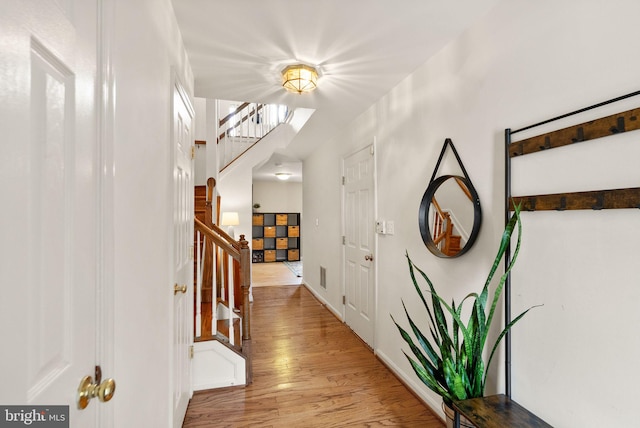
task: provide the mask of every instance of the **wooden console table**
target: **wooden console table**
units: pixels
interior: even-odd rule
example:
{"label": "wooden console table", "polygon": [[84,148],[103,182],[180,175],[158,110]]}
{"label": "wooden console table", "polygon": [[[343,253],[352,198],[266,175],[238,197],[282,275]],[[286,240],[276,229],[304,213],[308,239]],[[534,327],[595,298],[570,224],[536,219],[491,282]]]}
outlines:
{"label": "wooden console table", "polygon": [[464,416],[475,426],[479,428],[524,428],[531,427],[542,428],[553,427],[533,414],[520,405],[503,394],[471,399],[455,402],[453,403],[454,417],[454,428],[460,428],[460,415]]}

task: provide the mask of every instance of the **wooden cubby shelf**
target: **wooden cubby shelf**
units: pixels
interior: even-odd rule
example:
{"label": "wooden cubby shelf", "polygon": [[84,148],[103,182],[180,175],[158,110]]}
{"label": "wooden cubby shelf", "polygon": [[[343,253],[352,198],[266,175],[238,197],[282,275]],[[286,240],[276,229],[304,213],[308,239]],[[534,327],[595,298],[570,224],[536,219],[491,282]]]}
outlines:
{"label": "wooden cubby shelf", "polygon": [[252,262],[256,263],[269,262],[296,261],[300,260],[300,213],[254,213],[252,223]]}

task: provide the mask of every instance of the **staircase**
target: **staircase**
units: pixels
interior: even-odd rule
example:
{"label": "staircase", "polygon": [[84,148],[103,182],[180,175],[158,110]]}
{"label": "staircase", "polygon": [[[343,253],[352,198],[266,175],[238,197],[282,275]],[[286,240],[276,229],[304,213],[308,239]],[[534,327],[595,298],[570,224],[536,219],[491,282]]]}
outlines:
{"label": "staircase", "polygon": [[451,213],[447,210],[442,209],[435,197],[432,200],[432,204],[435,209],[433,214],[432,229],[432,233],[433,241],[437,248],[446,256],[452,257],[459,253],[461,249],[461,236],[455,233],[456,227],[451,217]]}
{"label": "staircase", "polygon": [[250,282],[250,250],[243,234],[237,242],[219,228],[212,220],[212,208],[215,185],[215,180],[210,178],[206,186],[196,186],[194,192],[195,204],[194,236],[195,246],[194,329],[193,390],[200,390],[251,383],[251,350],[249,292]]}
{"label": "staircase", "polygon": [[218,122],[218,136],[217,140],[218,150],[218,168],[221,172],[259,141],[266,136],[279,125],[287,121],[291,115],[287,106],[283,105],[251,103],[245,102],[239,105],[232,111]]}
{"label": "staircase", "polygon": [[206,200],[206,192],[207,186],[203,185],[201,186],[194,186],[194,210],[195,218],[199,219],[200,221],[205,222]]}
{"label": "staircase", "polygon": [[451,235],[447,237],[444,253],[449,256],[454,256],[460,252],[461,248],[461,235]]}
{"label": "staircase", "polygon": [[251,212],[251,180],[246,180],[246,176],[252,174],[252,168],[272,154],[276,149],[286,147],[313,114],[313,109],[298,108],[291,112],[286,106],[242,103],[216,124],[218,128],[216,146],[220,183],[210,177],[206,186],[197,186],[195,190],[194,251],[195,266],[194,321],[194,351],[192,368],[193,390],[199,390],[248,384],[252,381],[249,290],[251,262],[249,244],[243,235],[237,242],[219,228],[220,220],[212,218],[212,213],[220,213],[220,203],[219,188],[234,196],[234,200]]}

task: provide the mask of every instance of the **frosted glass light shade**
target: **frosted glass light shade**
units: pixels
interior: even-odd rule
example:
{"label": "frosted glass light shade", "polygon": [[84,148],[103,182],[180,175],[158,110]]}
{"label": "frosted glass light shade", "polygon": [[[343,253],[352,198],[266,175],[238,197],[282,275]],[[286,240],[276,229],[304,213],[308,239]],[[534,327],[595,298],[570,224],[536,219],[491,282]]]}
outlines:
{"label": "frosted glass light shade", "polygon": [[300,94],[313,91],[317,86],[318,73],[316,69],[310,66],[301,64],[287,66],[282,72],[283,82],[283,87],[289,91]]}
{"label": "frosted glass light shade", "polygon": [[284,181],[289,179],[290,178],[292,174],[290,173],[282,172],[278,172],[280,173],[275,173],[276,178],[277,178]]}

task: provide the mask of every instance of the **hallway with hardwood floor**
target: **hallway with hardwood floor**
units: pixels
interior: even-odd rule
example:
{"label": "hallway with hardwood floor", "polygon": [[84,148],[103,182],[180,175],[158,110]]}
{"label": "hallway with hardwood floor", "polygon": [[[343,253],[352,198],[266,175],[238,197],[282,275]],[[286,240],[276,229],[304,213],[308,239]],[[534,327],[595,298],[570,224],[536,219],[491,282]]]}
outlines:
{"label": "hallway with hardwood floor", "polygon": [[302,277],[297,277],[283,262],[273,262],[269,263],[253,263],[251,267],[252,273],[252,286],[255,287],[282,285],[298,285],[302,284]]}
{"label": "hallway with hardwood floor", "polygon": [[444,427],[443,422],[405,387],[373,354],[370,349],[311,294],[304,286],[264,286],[255,288],[252,309],[252,338],[254,378],[252,385],[196,392],[189,405],[183,428],[210,427],[258,427],[262,428],[331,427]]}

